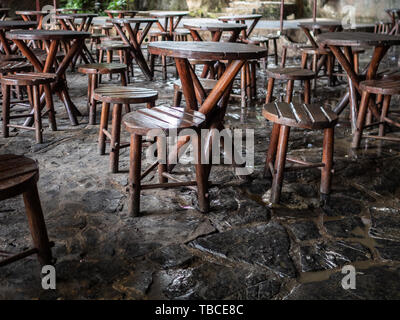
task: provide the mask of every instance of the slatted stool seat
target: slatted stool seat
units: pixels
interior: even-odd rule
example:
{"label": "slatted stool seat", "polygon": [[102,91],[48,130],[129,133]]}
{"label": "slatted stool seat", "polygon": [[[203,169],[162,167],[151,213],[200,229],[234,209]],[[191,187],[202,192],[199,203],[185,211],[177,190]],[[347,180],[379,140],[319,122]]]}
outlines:
{"label": "slatted stool seat", "polygon": [[[111,87],[105,87],[99,88],[94,91],[94,100],[102,102],[102,110],[99,137],[99,154],[104,156],[106,148],[106,138],[109,138],[111,144],[110,159],[110,171],[113,173],[117,173],[119,168],[119,157],[120,149],[129,147],[129,143],[121,143],[120,140],[121,125],[122,109],[122,105],[125,105],[126,112],[130,112],[130,105],[146,103],[147,108],[153,108],[158,97],[158,92],[150,89],[119,86],[115,86]],[[110,108],[113,104],[112,121],[112,127],[111,134],[108,130],[108,123]]]}
{"label": "slatted stool seat", "polygon": [[189,36],[191,35],[189,30],[183,29],[176,29],[173,34],[174,38],[174,41],[187,41],[189,40]]}
{"label": "slatted stool seat", "polygon": [[288,68],[279,68],[271,69],[267,70],[267,76],[269,77],[268,86],[267,92],[266,103],[272,102],[273,93],[276,79],[277,80],[287,81],[286,98],[286,102],[290,103],[293,99],[294,81],[304,81],[304,103],[310,103],[311,85],[310,87],[311,81],[315,76],[315,72],[305,69],[293,67]]}
{"label": "slatted stool seat", "polygon": [[4,266],[29,256],[36,254],[41,265],[49,265],[53,264],[51,249],[52,244],[49,241],[37,187],[37,182],[39,178],[39,171],[37,163],[33,160],[22,156],[10,155],[0,155],[0,201],[16,197],[22,194],[24,199],[25,207],[30,231],[33,241],[34,248],[23,252],[13,256],[9,253],[1,252],[6,258],[0,261],[0,267]]}
{"label": "slatted stool seat", "polygon": [[96,64],[79,65],[78,72],[88,75],[88,102],[87,104],[89,112],[89,125],[96,125],[96,102],[93,96],[95,90],[99,87],[101,75],[119,74],[120,76],[122,86],[127,86],[127,65],[119,63],[100,63]]}
{"label": "slatted stool seat", "polygon": [[[327,202],[331,187],[333,164],[334,138],[334,127],[336,126],[338,119],[337,115],[328,108],[319,105],[293,104],[275,102],[275,103],[266,104],[263,109],[263,116],[273,123],[273,128],[266,160],[265,175],[271,174],[273,179],[271,194],[271,203],[279,205],[286,161],[299,165],[286,170],[298,170],[314,168],[321,168],[322,172],[321,181],[321,199]],[[322,162],[317,164],[287,157],[288,141],[291,128],[299,128],[311,130],[324,130],[323,151],[323,157]]]}
{"label": "slatted stool seat", "polygon": [[[174,82],[174,106],[176,107],[180,107],[181,105],[182,98],[183,94],[183,90],[182,85],[180,80],[178,80]],[[199,79],[202,86],[206,94],[209,94],[213,89],[217,83],[217,80],[211,79],[206,79],[200,78],[202,79]]]}
{"label": "slatted stool seat", "polygon": [[[128,132],[131,134],[129,188],[130,197],[129,202],[129,210],[132,215],[138,216],[140,212],[140,196],[141,190],[159,188],[170,188],[187,186],[189,187],[197,185],[199,208],[201,212],[207,213],[209,209],[208,181],[205,172],[205,166],[201,164],[202,154],[203,150],[199,136],[199,131],[200,127],[205,121],[205,116],[201,113],[196,111],[186,112],[181,108],[156,107],[152,109],[141,109],[135,112],[130,113],[124,116],[123,122]],[[185,129],[193,129],[192,141],[196,156],[199,161],[196,161],[196,181],[189,181],[187,182],[176,179],[167,172],[166,149],[166,137]],[[141,161],[142,149],[142,137],[151,133],[151,137],[157,136],[157,147],[158,161],[143,173],[141,169],[142,165]],[[158,184],[142,185],[142,180],[158,166]],[[169,179],[174,183],[167,183]]]}
{"label": "slatted stool seat", "polygon": [[[2,106],[3,114],[3,136],[8,139],[9,135],[9,127],[20,129],[31,130],[35,131],[37,143],[43,143],[41,107],[40,98],[40,87],[44,89],[47,112],[49,118],[50,126],[53,131],[57,130],[54,107],[51,89],[50,85],[56,81],[56,75],[52,74],[36,73],[33,72],[29,73],[16,73],[2,76],[0,81],[2,85],[3,102]],[[20,115],[10,116],[10,92],[12,86],[26,86],[30,100],[33,114],[25,115]],[[10,119],[22,118],[23,117],[34,117],[34,128],[20,125],[10,124]]]}
{"label": "slatted stool seat", "polygon": [[[360,87],[362,93],[362,97],[357,122],[357,128],[353,138],[352,147],[359,149],[362,137],[384,140],[387,140],[399,142],[400,138],[386,136],[385,130],[388,124],[400,128],[400,123],[388,117],[390,109],[390,104],[393,96],[397,96],[400,95],[400,75],[392,75],[392,76],[379,80],[372,80],[361,82]],[[366,127],[366,117],[368,109],[371,113],[379,121],[376,123],[372,123],[367,127],[379,126],[379,131],[378,135],[372,135],[364,136],[363,134]],[[377,96],[376,100],[377,104],[370,104],[369,101],[373,96]],[[381,110],[379,114],[379,104],[381,106]]]}

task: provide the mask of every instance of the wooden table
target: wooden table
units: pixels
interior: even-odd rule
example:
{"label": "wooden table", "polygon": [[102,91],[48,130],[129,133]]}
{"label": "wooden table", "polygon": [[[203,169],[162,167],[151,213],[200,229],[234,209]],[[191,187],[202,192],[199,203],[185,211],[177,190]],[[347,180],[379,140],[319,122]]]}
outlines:
{"label": "wooden table", "polygon": [[255,14],[252,14],[248,15],[239,15],[227,16],[219,17],[218,19],[223,22],[227,23],[230,22],[234,22],[243,24],[247,25],[247,21],[249,21],[250,25],[247,29],[247,31],[245,30],[242,31],[242,35],[243,39],[248,39],[255,28],[259,21],[262,17],[262,15]]}
{"label": "wooden table", "polygon": [[[141,46],[143,42],[146,38],[151,26],[158,20],[150,18],[129,18],[121,19],[117,18],[109,20],[113,24],[124,43],[130,46],[130,52],[136,61],[138,65],[147,79],[151,81],[153,78],[152,72],[151,72],[149,67],[143,54]],[[145,26],[139,35],[140,28],[141,24],[145,24]]]}
{"label": "wooden table", "polygon": [[167,33],[167,39],[172,41],[174,37],[174,33],[183,17],[188,15],[189,13],[190,12],[180,11],[153,11],[148,13],[150,16],[159,19],[164,19],[164,23],[162,24],[158,19],[156,22],[161,32],[163,32]]}
{"label": "wooden table", "polygon": [[1,16],[0,21],[4,21],[8,16],[8,14],[11,9],[9,8],[0,8],[0,14]]}
{"label": "wooden table", "polygon": [[[77,116],[81,115],[79,111],[73,103],[69,95],[65,74],[68,67],[71,63],[74,57],[79,54],[83,47],[86,39],[90,37],[91,33],[74,31],[56,30],[18,30],[7,32],[6,37],[14,42],[23,54],[30,62],[34,67],[36,72],[43,73],[53,72],[54,68],[57,76],[57,82],[52,85],[52,92],[55,92],[64,103],[72,125],[78,125]],[[31,48],[29,48],[25,42],[31,40],[47,42],[49,50],[45,64],[41,63]],[[56,63],[56,55],[60,47],[60,42],[68,42],[71,44],[68,52],[60,63]],[[41,100],[44,101],[44,94]],[[26,125],[30,122],[27,120]]]}
{"label": "wooden table", "polygon": [[[323,33],[317,37],[318,41],[321,45],[328,46],[339,62],[347,74],[349,87],[349,92],[345,95],[337,106],[334,111],[339,114],[341,113],[350,101],[351,108],[352,126],[353,135],[357,133],[357,115],[359,95],[361,96],[360,83],[364,78],[367,80],[375,80],[377,71],[382,60],[392,45],[400,45],[400,38],[396,36],[361,32],[336,32],[332,33]],[[354,69],[352,47],[374,47],[372,59],[366,70],[362,74],[358,75]],[[373,115],[379,119],[379,114],[376,109]],[[372,110],[375,110],[372,105]]]}
{"label": "wooden table", "polygon": [[12,48],[10,45],[8,40],[7,40],[5,35],[7,31],[18,29],[24,29],[22,30],[36,28],[37,26],[37,22],[31,21],[0,21],[0,39],[2,50],[6,55],[10,55],[15,53],[17,49],[16,47]]}
{"label": "wooden table", "polygon": [[57,15],[60,14],[64,14],[69,13],[76,14],[82,9],[74,8],[59,8],[61,9],[56,9],[55,11]]}
{"label": "wooden table", "polygon": [[[309,22],[301,23],[298,25],[304,32],[311,44],[314,48],[318,48],[319,46],[316,40],[315,36],[322,33],[323,32],[337,32],[342,30],[342,23],[338,21],[318,21],[316,22]],[[311,33],[313,32],[314,34]]]}
{"label": "wooden table", "polygon": [[[235,78],[246,62],[248,60],[265,58],[268,54],[267,50],[258,46],[237,43],[213,42],[177,42],[166,41],[162,42],[154,42],[149,44],[148,49],[151,54],[171,57],[175,59],[176,64],[186,102],[186,111],[197,110],[206,115],[207,123],[207,127],[212,129],[223,130],[224,128],[223,122],[232,88],[233,84]],[[218,81],[213,90],[207,95],[191,65],[189,59],[218,61],[223,60],[228,60],[229,62],[225,71]],[[171,155],[171,159],[176,159],[179,149],[187,143],[189,137],[184,137],[179,140],[175,151]]]}
{"label": "wooden table", "polygon": [[47,11],[16,11],[15,14],[20,15],[23,19],[25,21],[37,21],[37,29],[39,30],[43,29],[43,21],[44,17],[48,15],[50,13]]}
{"label": "wooden table", "polygon": [[116,17],[117,18],[124,18],[128,16],[132,18],[134,18],[138,12],[133,10],[107,10],[103,11],[108,15],[108,17],[112,19]]}
{"label": "wooden table", "polygon": [[[97,14],[84,13],[80,14],[62,14],[56,15],[56,19],[60,22],[63,30],[70,31],[84,32],[88,32],[92,24],[94,18],[98,16]],[[85,63],[87,64],[96,62],[86,44],[84,44],[80,55]],[[78,57],[76,56],[73,62],[74,66]],[[80,21],[78,24],[78,19]]]}

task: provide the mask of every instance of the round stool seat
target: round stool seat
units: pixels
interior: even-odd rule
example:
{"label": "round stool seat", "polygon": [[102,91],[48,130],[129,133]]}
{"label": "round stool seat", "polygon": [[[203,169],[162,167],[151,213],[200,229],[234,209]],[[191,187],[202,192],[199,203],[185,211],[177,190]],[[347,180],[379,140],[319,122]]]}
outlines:
{"label": "round stool seat", "polygon": [[0,74],[4,74],[18,72],[28,72],[32,71],[33,67],[30,63],[22,61],[23,62],[13,61],[2,61],[4,62],[0,62]]}
{"label": "round stool seat", "polygon": [[26,58],[22,56],[18,55],[6,55],[0,54],[0,61],[26,61]]}
{"label": "round stool seat", "polygon": [[57,75],[48,73],[41,73],[30,72],[26,73],[19,73],[11,74],[3,76],[0,80],[2,84],[20,86],[33,86],[40,85],[49,84],[56,81]]}
{"label": "round stool seat", "polygon": [[78,72],[86,74],[109,74],[125,72],[127,69],[127,65],[119,63],[94,63],[96,64],[92,64],[80,65],[78,68]]}
{"label": "round stool seat", "polygon": [[177,130],[196,128],[206,121],[205,115],[197,111],[186,112],[184,108],[156,107],[151,109],[142,109],[128,114],[123,117],[123,122],[130,133],[141,135],[145,135],[152,130],[161,130],[167,133],[171,130]]}
{"label": "round stool seat", "polygon": [[271,40],[275,39],[279,39],[280,37],[280,35],[276,34],[269,34],[268,33],[267,38]]}
{"label": "round stool seat", "polygon": [[105,38],[107,37],[107,35],[101,34],[92,34],[91,37],[92,39],[96,39]]}
{"label": "round stool seat", "polygon": [[98,101],[109,103],[118,104],[133,104],[155,102],[158,97],[158,92],[154,90],[145,88],[130,87],[124,86],[111,86],[109,87],[103,87],[99,88],[94,91],[94,99]]}
{"label": "round stool seat", "polygon": [[291,104],[286,103],[274,102],[275,103],[266,104],[263,109],[263,116],[268,120],[274,123],[286,126],[313,130],[314,129],[324,129],[333,127],[337,124],[338,116],[328,108],[320,105],[313,105],[290,103]]}
{"label": "round stool seat", "polygon": [[[203,88],[206,92],[211,92],[214,88],[216,85],[218,81],[213,79],[205,79],[203,78],[199,80]],[[182,87],[181,80],[178,80],[174,82],[174,89],[181,91],[182,91]]]}
{"label": "round stool seat", "polygon": [[268,42],[270,39],[268,37],[260,36],[255,36],[250,38],[245,42],[247,43],[256,45],[260,45],[260,44]]}
{"label": "round stool seat", "polygon": [[103,42],[103,43],[98,45],[98,49],[103,50],[108,50],[106,51],[115,50],[125,50],[130,48],[130,46],[121,42]]}
{"label": "round stool seat", "polygon": [[162,36],[168,36],[169,34],[168,32],[164,32],[155,30],[153,31],[151,31],[147,34],[151,37]]}
{"label": "round stool seat", "polygon": [[123,42],[120,36],[111,36],[103,35],[106,37],[100,38],[103,44],[103,42],[119,42],[123,43]]}
{"label": "round stool seat", "polygon": [[396,95],[400,94],[400,78],[398,75],[397,77],[393,77],[380,80],[369,80],[362,82],[361,81],[360,87],[362,91],[366,91],[373,94],[392,95]]}
{"label": "round stool seat", "polygon": [[280,68],[268,69],[267,72],[268,77],[280,80],[311,80],[315,78],[315,73],[311,70],[294,67],[289,67],[287,68]]}
{"label": "round stool seat", "polygon": [[32,182],[37,182],[39,176],[38,165],[34,160],[27,158],[23,156],[11,155],[0,155],[0,201],[13,197],[25,192],[31,185]]}
{"label": "round stool seat", "polygon": [[183,29],[178,29],[174,31],[174,35],[179,35],[183,36],[185,35],[189,35],[191,34],[189,30]]}

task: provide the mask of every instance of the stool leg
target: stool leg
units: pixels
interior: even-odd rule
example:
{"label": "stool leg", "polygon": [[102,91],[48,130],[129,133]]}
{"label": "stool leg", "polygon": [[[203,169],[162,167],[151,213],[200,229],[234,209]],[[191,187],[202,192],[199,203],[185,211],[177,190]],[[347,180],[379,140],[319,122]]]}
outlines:
{"label": "stool leg", "polygon": [[251,65],[251,87],[252,99],[256,99],[257,95],[257,82],[256,71],[257,67],[256,62],[252,62]]}
{"label": "stool leg", "polygon": [[[112,50],[108,50],[107,53],[107,63],[112,63],[113,61],[113,52]],[[109,75],[109,80],[111,81],[113,78],[111,72]]]}
{"label": "stool leg", "polygon": [[10,112],[10,86],[8,85],[2,84],[2,90],[3,100],[2,107],[3,127],[3,137],[8,139],[9,135],[9,127],[8,127],[10,119],[9,120]]}
{"label": "stool leg", "polygon": [[247,104],[246,103],[247,99],[246,92],[247,83],[246,68],[246,64],[242,67],[241,72],[241,106],[242,108],[246,108]]}
{"label": "stool leg", "polygon": [[281,68],[283,68],[287,65],[286,64],[287,48],[282,48],[282,53],[281,64]]}
{"label": "stool leg", "polygon": [[[124,72],[123,71],[120,75],[121,81],[121,85],[123,86],[127,86],[127,74]],[[128,113],[131,111],[130,106],[129,104],[124,104],[125,112]]]}
{"label": "stool leg", "polygon": [[311,84],[310,80],[305,80],[304,83],[304,101],[306,104],[310,104],[311,102]]}
{"label": "stool leg", "polygon": [[275,65],[278,65],[278,52],[277,39],[274,39],[273,41],[274,47],[274,51]]}
{"label": "stool leg", "polygon": [[287,86],[286,101],[287,103],[291,103],[293,99],[294,82],[294,80],[289,80]]}
{"label": "stool leg", "polygon": [[35,132],[36,134],[36,142],[40,144],[43,143],[42,126],[41,116],[40,103],[40,94],[39,87],[37,86],[33,86],[33,99],[34,105],[33,103],[34,113]]}
{"label": "stool leg", "polygon": [[23,195],[25,206],[27,216],[30,230],[34,245],[38,250],[38,259],[41,265],[50,265],[53,263],[51,250],[44,219],[38,191],[36,183],[32,183],[32,185]]}
{"label": "stool leg", "polygon": [[142,141],[142,136],[134,134],[131,135],[130,160],[130,165],[129,180],[130,190],[129,209],[129,213],[134,216],[138,216],[140,212],[140,204],[141,182],[141,163]]}
{"label": "stool leg", "polygon": [[267,92],[266,102],[267,104],[272,102],[273,92],[274,88],[275,80],[274,78],[270,78],[268,81],[268,85]]}
{"label": "stool leg", "polygon": [[322,162],[326,165],[322,168],[321,179],[321,186],[320,190],[321,194],[321,200],[327,201],[331,190],[332,178],[333,163],[334,141],[334,128],[328,128],[324,130],[323,153],[323,158]]}
{"label": "stool leg", "polygon": [[207,172],[209,172],[207,167],[208,165],[202,164],[202,160],[206,157],[202,156],[203,150],[201,140],[199,133],[193,136],[193,142],[195,145],[195,151],[197,156],[196,163],[196,177],[198,193],[198,198],[199,208],[202,213],[208,213],[210,210],[210,202],[208,190],[208,176]]}
{"label": "stool leg", "polygon": [[271,203],[275,204],[279,204],[280,200],[283,179],[285,167],[287,150],[288,146],[288,140],[290,131],[290,127],[286,126],[281,126],[280,131],[278,145],[276,162],[275,163],[275,174],[273,179],[272,188],[271,199]]}
{"label": "stool leg", "polygon": [[50,85],[44,85],[45,97],[49,120],[51,129],[54,131],[57,131],[56,119],[55,114],[53,99],[51,91]]}
{"label": "stool leg", "polygon": [[89,124],[92,125],[96,125],[96,121],[97,113],[96,115],[97,104],[96,100],[94,98],[94,91],[97,89],[98,85],[98,75],[96,74],[92,74],[90,78],[91,80],[91,89],[89,107],[90,105],[89,114]]}
{"label": "stool leg", "polygon": [[389,109],[391,101],[391,97],[390,95],[386,95],[384,98],[384,100],[381,113],[381,117],[380,121],[381,123],[379,126],[379,136],[383,137],[384,135],[385,137],[385,119],[387,116]]}
{"label": "stool leg", "polygon": [[152,102],[148,102],[146,107],[149,109],[151,109],[155,107],[155,101],[150,101]]}
{"label": "stool leg", "polygon": [[167,81],[167,57],[165,56],[163,56],[161,57],[162,61],[163,77],[164,82],[166,79]]}
{"label": "stool leg", "polygon": [[[100,50],[99,53],[99,63],[103,63],[104,59],[104,50]],[[103,83],[102,82],[102,76],[100,73],[99,78],[99,84]]]}
{"label": "stool leg", "polygon": [[251,78],[251,69],[250,71],[251,66],[249,62],[248,62],[246,66],[246,90],[247,100],[246,102],[248,106],[251,101],[252,101]]}
{"label": "stool leg", "polygon": [[308,54],[304,52],[302,53],[301,68],[303,69],[307,69],[307,66]]}
{"label": "stool leg", "polygon": [[276,156],[279,138],[280,130],[281,126],[278,124],[274,123],[273,128],[271,134],[270,143],[268,148],[266,160],[266,164],[264,170],[264,177],[268,177],[273,176],[270,169],[274,167],[274,164]]}
{"label": "stool leg", "polygon": [[112,133],[110,159],[110,169],[112,173],[116,173],[118,172],[119,162],[120,140],[121,123],[122,111],[122,105],[120,104],[116,104],[113,106],[112,125]]}
{"label": "stool leg", "polygon": [[360,146],[362,136],[364,128],[367,111],[370,97],[370,93],[366,91],[364,91],[362,95],[362,96],[359,113],[358,115],[356,133],[355,131],[352,143],[352,148],[359,148]]}
{"label": "stool leg", "polygon": [[108,103],[103,102],[102,107],[101,120],[100,124],[99,137],[99,152],[100,156],[105,154],[106,144],[106,136],[103,131],[108,129],[108,124],[109,114],[110,104]]}
{"label": "stool leg", "polygon": [[163,177],[163,173],[167,172],[167,168],[168,166],[167,161],[168,157],[167,152],[167,138],[164,136],[158,136],[156,140],[157,140],[157,151],[159,164],[158,167],[158,171],[159,183],[167,183],[168,179],[164,176]]}

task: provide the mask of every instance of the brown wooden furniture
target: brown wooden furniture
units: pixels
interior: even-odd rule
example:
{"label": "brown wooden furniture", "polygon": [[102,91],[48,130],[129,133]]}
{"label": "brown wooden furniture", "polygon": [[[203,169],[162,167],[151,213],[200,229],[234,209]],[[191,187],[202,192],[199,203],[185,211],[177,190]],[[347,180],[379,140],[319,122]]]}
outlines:
{"label": "brown wooden furniture", "polygon": [[[90,37],[91,33],[59,30],[20,30],[18,31],[12,31],[7,33],[7,38],[12,40],[17,46],[22,53],[31,63],[34,67],[36,72],[43,73],[48,73],[55,69],[55,73],[57,76],[57,81],[52,84],[52,92],[56,93],[63,102],[67,111],[72,125],[78,125],[77,116],[81,115],[79,111],[73,103],[69,95],[65,75],[67,69],[76,55],[78,55],[82,48],[86,39]],[[34,40],[45,41],[49,43],[49,52],[45,64],[42,64],[32,50],[24,41]],[[64,58],[60,63],[56,63],[56,56],[61,42],[70,44],[69,50]],[[32,123],[28,120],[25,124]]]}
{"label": "brown wooden furniture", "polygon": [[1,52],[9,56],[16,54],[17,48],[12,46],[6,37],[6,32],[13,30],[19,29],[23,30],[35,28],[37,27],[37,22],[15,21],[0,21],[0,36],[1,48]]}
{"label": "brown wooden furniture", "polygon": [[242,35],[241,38],[244,39],[248,39],[255,28],[259,21],[262,17],[262,15],[255,14],[252,14],[248,15],[243,15],[223,16],[218,18],[218,21],[219,20],[226,23],[231,22],[240,23],[246,25],[248,21],[250,25],[247,29],[242,31]]}
{"label": "brown wooden furniture", "polygon": [[115,18],[122,18],[129,17],[131,18],[135,17],[138,12],[133,10],[106,10],[104,11],[108,16],[108,17],[112,19]]}
{"label": "brown wooden furniture", "polygon": [[[185,110],[188,114],[189,120],[196,121],[201,116],[193,112],[198,110],[201,114],[205,115],[206,122],[202,128],[209,129],[224,130],[224,119],[234,80],[237,75],[248,60],[257,60],[266,56],[267,51],[257,46],[236,43],[212,42],[166,42],[150,43],[148,49],[151,54],[169,56],[174,58],[182,85],[183,94],[186,102]],[[208,60],[215,61],[228,60],[227,66],[214,88],[209,94],[206,93],[188,59]],[[139,207],[135,204],[139,200],[140,188],[144,189],[139,183],[142,175],[140,171],[140,141],[139,134],[145,135],[148,128],[141,133],[137,132],[131,135],[131,145],[136,147],[131,149],[130,180],[131,196],[131,212],[135,214],[139,213]],[[209,196],[206,191],[209,185],[208,181],[212,165],[200,163],[197,167],[197,178],[199,189],[199,196],[200,210],[206,213],[209,209]],[[164,162],[162,172],[169,172],[161,176],[174,181],[174,177],[170,175],[174,167],[181,148],[191,139],[187,135],[180,138],[168,157],[167,166]],[[169,185],[171,187],[193,185],[193,182],[181,182]],[[206,145],[198,150],[210,150],[211,145]],[[231,159],[241,159],[239,155],[235,154]],[[162,183],[153,187],[169,186]],[[175,119],[174,129],[179,129]],[[178,125],[189,125],[182,121]],[[185,112],[181,117],[187,117]],[[162,125],[168,124],[169,120]]]}
{"label": "brown wooden furniture", "polygon": [[[327,202],[331,189],[333,163],[334,141],[334,127],[336,126],[338,119],[337,115],[328,108],[318,105],[314,105],[273,102],[275,103],[266,104],[263,109],[263,116],[274,124],[267,156],[265,172],[266,175],[271,174],[273,179],[270,202],[273,204],[279,204],[280,200],[283,179],[285,171],[294,170],[301,170],[313,168],[321,168],[321,199]],[[323,158],[321,163],[312,163],[302,160],[287,157],[288,141],[291,128],[298,128],[312,130],[324,130],[323,153]],[[290,162],[299,165],[285,169],[286,160]]]}
{"label": "brown wooden furniture", "polygon": [[399,8],[391,8],[384,11],[387,13],[391,20],[391,26],[388,34],[395,35],[399,33],[400,11],[400,9]]}
{"label": "brown wooden furniture", "polygon": [[82,10],[78,8],[60,8],[55,10],[56,14],[67,14],[71,13],[76,14],[80,11]]}
{"label": "brown wooden furniture", "polygon": [[162,22],[158,20],[157,19],[156,23],[161,32],[165,32],[168,34],[167,37],[168,40],[173,40],[174,32],[178,27],[180,22],[184,16],[188,16],[189,12],[183,11],[151,11],[153,12],[148,12],[151,17],[165,20]]}
{"label": "brown wooden furniture", "polygon": [[190,31],[183,29],[176,29],[174,32],[174,41],[187,41],[189,40],[189,36],[191,35]]}
{"label": "brown wooden furniture", "polygon": [[99,63],[97,64],[80,65],[78,68],[78,72],[88,75],[88,99],[89,121],[90,125],[96,125],[96,102],[94,98],[94,94],[95,90],[99,87],[100,81],[100,76],[103,75],[119,74],[120,76],[122,86],[127,86],[127,65],[119,63]]}
{"label": "brown wooden furniture", "polygon": [[[126,44],[130,46],[130,52],[133,57],[147,79],[151,81],[153,79],[153,75],[149,67],[143,54],[141,46],[143,42],[146,38],[149,31],[153,23],[157,22],[157,19],[141,18],[132,18],[128,19],[110,19],[116,29],[122,40]],[[139,37],[139,33],[141,24],[145,24],[145,27],[141,31]]]}
{"label": "brown wooden furniture", "polygon": [[15,14],[20,15],[21,15],[24,21],[29,22],[36,21],[37,23],[35,27],[39,30],[43,29],[43,21],[44,17],[48,15],[50,13],[47,11],[16,11]]}
{"label": "brown wooden furniture", "polygon": [[[349,86],[349,91],[341,100],[335,109],[335,113],[340,114],[350,102],[351,108],[352,128],[353,134],[357,127],[356,123],[358,106],[358,95],[361,95],[360,82],[363,80],[375,80],[377,71],[382,60],[392,45],[400,45],[400,38],[395,36],[361,32],[334,32],[332,33],[324,33],[318,36],[318,41],[321,45],[328,46],[347,74]],[[370,63],[364,72],[357,74],[354,68],[352,49],[354,47],[374,47],[374,52]],[[374,112],[376,117],[379,118],[379,113]]]}
{"label": "brown wooden furniture", "polygon": [[288,68],[279,68],[271,69],[267,70],[267,75],[269,79],[268,84],[266,102],[267,104],[272,102],[275,83],[276,80],[287,81],[286,98],[286,103],[291,103],[293,99],[293,95],[294,85],[295,81],[304,81],[304,102],[309,104],[311,99],[311,80],[313,80],[315,76],[315,73],[309,70],[295,67]]}
{"label": "brown wooden furniture", "polygon": [[[126,78],[129,84],[130,80],[129,70],[132,74],[133,69],[132,62],[130,52],[130,46],[121,41],[115,42],[117,41],[105,41],[98,45],[98,62],[101,64],[105,62],[109,64],[113,63],[114,59],[114,52],[118,53],[119,59],[119,63],[127,66],[126,74]],[[112,73],[109,73],[110,79],[112,81]],[[100,82],[101,84],[101,77]]]}
{"label": "brown wooden furniture", "polygon": [[[23,72],[1,76],[3,77],[0,80],[2,87],[3,102],[2,105],[3,127],[3,137],[8,138],[9,136],[9,127],[13,128],[29,130],[34,130],[35,132],[37,143],[43,143],[42,124],[42,120],[40,102],[40,88],[42,87],[45,94],[47,110],[51,129],[55,132],[57,130],[53,100],[52,98],[50,84],[56,81],[56,74],[32,73],[21,73]],[[10,116],[10,96],[11,86],[27,87],[31,97],[31,106],[33,111],[33,115],[26,115]],[[10,119],[20,118],[23,117],[32,117],[34,121],[34,129],[28,126],[16,125],[10,123]]]}
{"label": "brown wooden furniture", "polygon": [[[130,147],[130,143],[121,143],[120,138],[122,110],[122,105],[125,105],[126,112],[130,112],[130,105],[146,103],[148,109],[153,108],[158,97],[158,92],[150,89],[130,87],[121,86],[105,87],[94,90],[94,99],[103,103],[99,136],[99,149],[100,155],[105,155],[107,137],[110,141],[110,171],[113,173],[117,173],[119,168],[119,153],[122,148]],[[110,108],[113,104],[112,121],[112,132],[107,131]],[[141,122],[138,118],[137,121]]]}
{"label": "brown wooden furniture", "polygon": [[[152,109],[142,109],[128,114],[122,119],[127,130],[131,134],[130,165],[129,185],[130,187],[129,211],[134,216],[138,216],[140,212],[140,196],[141,190],[147,189],[180,187],[183,186],[193,186],[197,185],[198,198],[200,211],[206,213],[209,211],[208,181],[205,171],[205,166],[201,164],[202,154],[203,153],[199,131],[200,127],[205,121],[205,116],[201,113],[197,111],[186,111],[182,108],[157,107]],[[175,134],[186,129],[192,129],[197,133],[191,136],[197,159],[196,168],[196,181],[184,182],[175,180],[175,183],[167,183],[171,178],[167,171],[167,165],[164,158],[167,152],[165,144],[166,140],[170,133]],[[142,138],[150,133],[157,138],[158,153],[159,159],[157,162],[142,174],[141,170],[142,150]],[[159,184],[152,184],[142,185],[141,181],[153,170],[158,167],[158,172]]]}
{"label": "brown wooden furniture", "polygon": [[[400,76],[397,75],[380,80],[373,80],[365,81],[360,83],[360,88],[362,92],[362,97],[357,122],[357,129],[354,135],[352,145],[353,148],[359,148],[362,137],[400,142],[400,138],[387,136],[385,131],[387,124],[392,125],[396,127],[400,127],[400,123],[391,119],[388,116],[390,109],[390,104],[393,96],[400,95]],[[366,120],[367,110],[370,109],[371,113],[376,114],[379,108],[372,102],[370,101],[372,95],[377,97],[376,101],[381,105],[381,111],[376,123],[371,124],[367,127],[378,126],[379,128],[378,135],[370,135],[364,136],[363,133],[366,126],[365,124]]]}
{"label": "brown wooden furniture", "polygon": [[[83,13],[81,14],[60,14],[55,16],[57,20],[61,25],[63,30],[69,31],[84,32],[89,32],[92,25],[93,19],[98,16],[97,14]],[[85,43],[83,43],[82,48],[79,55],[87,65],[89,63],[94,63],[96,62],[92,55],[90,51],[87,47]],[[75,56],[72,63],[72,67],[74,67],[79,56]]]}
{"label": "brown wooden furniture", "polygon": [[39,171],[37,163],[34,160],[21,156],[6,154],[8,155],[0,155],[0,201],[16,197],[22,194],[23,196],[29,227],[33,242],[34,248],[12,256],[9,252],[0,251],[0,256],[8,257],[0,262],[0,267],[4,266],[37,253],[38,262],[42,265],[49,265],[53,264],[51,248],[55,244],[49,242],[38,191],[37,186],[37,182],[39,178]]}
{"label": "brown wooden furniture", "polygon": [[[26,62],[23,60],[7,60],[1,61],[0,59],[0,77],[6,75],[10,73],[14,73],[29,72],[33,71],[33,67],[30,63]],[[20,87],[12,87],[15,88],[15,92],[11,91],[11,94],[15,94],[15,96],[19,99],[15,101],[10,98],[10,102],[11,104],[15,104],[16,103],[21,104],[25,102],[27,102],[23,100],[23,95]]]}
{"label": "brown wooden furniture", "polygon": [[[274,61],[275,65],[278,65],[278,51],[277,40],[281,37],[278,35],[271,35],[273,34],[266,36],[257,36],[251,37],[247,39],[246,43],[257,45],[264,47],[269,51],[270,45],[270,41],[272,41],[273,45],[273,53],[271,54],[274,58]],[[264,58],[261,60],[263,64],[263,69],[265,72],[268,66],[268,58]],[[270,56],[270,54],[267,55]]]}

